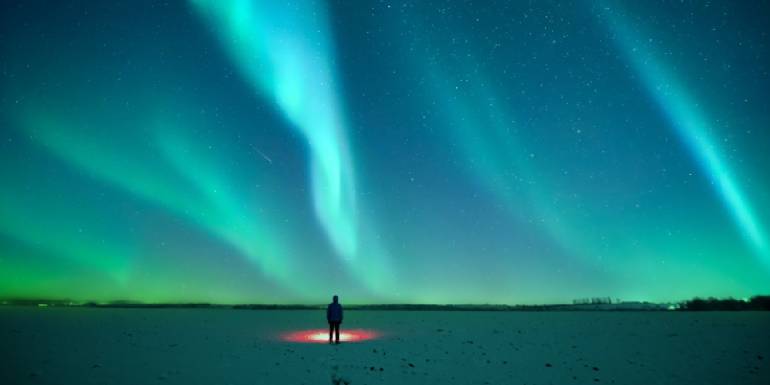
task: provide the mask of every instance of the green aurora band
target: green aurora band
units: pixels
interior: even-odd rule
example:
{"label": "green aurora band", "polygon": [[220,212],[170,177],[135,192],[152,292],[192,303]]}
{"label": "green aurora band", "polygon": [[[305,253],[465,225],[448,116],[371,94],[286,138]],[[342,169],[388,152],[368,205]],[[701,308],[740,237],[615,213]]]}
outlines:
{"label": "green aurora band", "polygon": [[736,180],[730,166],[723,156],[714,138],[715,129],[697,101],[666,64],[661,61],[656,54],[651,40],[643,40],[640,33],[635,32],[634,25],[624,18],[622,11],[605,5],[605,20],[615,35],[616,42],[640,77],[648,91],[667,116],[681,139],[688,147],[700,165],[708,174],[732,216],[746,238],[766,265],[770,270],[770,255],[765,237],[767,233],[757,218],[745,194]]}
{"label": "green aurora band", "polygon": [[[390,258],[371,232],[375,226],[371,221],[360,217],[356,197],[354,172],[345,134],[345,122],[336,89],[337,83],[332,64],[332,50],[323,3],[314,1],[286,4],[245,0],[220,1],[194,0],[193,3],[203,18],[209,22],[239,69],[255,90],[274,103],[295,129],[302,133],[308,144],[313,205],[317,216],[331,243],[355,279],[374,292],[384,293],[391,283]],[[358,244],[366,240],[367,250],[360,250]]]}
{"label": "green aurora band", "polygon": [[319,219],[335,247],[344,258],[353,259],[357,251],[357,221],[353,169],[345,136],[345,125],[336,91],[337,84],[330,59],[331,50],[323,6],[313,1],[285,4],[244,0],[221,1],[215,0],[193,0],[203,17],[208,20],[246,78],[269,99],[273,100],[286,117],[305,137],[309,147],[314,206]]}

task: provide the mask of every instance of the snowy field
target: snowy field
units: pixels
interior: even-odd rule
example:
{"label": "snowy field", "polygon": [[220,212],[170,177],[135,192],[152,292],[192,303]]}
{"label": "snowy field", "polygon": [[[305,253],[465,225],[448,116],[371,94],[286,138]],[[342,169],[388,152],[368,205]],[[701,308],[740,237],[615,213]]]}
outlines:
{"label": "snowy field", "polygon": [[770,312],[696,313],[674,312],[501,312],[347,311],[343,330],[359,329],[359,333],[371,332],[373,339],[336,345],[286,341],[288,333],[295,333],[292,339],[304,341],[303,331],[325,328],[323,311],[265,311],[218,309],[126,309],[0,307],[0,338],[2,361],[0,384],[436,384],[770,384]]}

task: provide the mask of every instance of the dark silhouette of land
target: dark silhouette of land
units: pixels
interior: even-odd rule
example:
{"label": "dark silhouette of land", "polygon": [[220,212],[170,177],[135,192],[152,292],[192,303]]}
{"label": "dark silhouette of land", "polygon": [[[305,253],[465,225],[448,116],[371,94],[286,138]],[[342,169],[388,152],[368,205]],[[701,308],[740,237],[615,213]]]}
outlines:
{"label": "dark silhouette of land", "polygon": [[762,310],[766,311],[770,310],[770,296],[755,296],[746,301],[731,298],[725,299],[710,298],[704,299],[696,298],[682,303],[680,309],[687,311],[727,311]]}
{"label": "dark silhouette of land", "polygon": [[[685,311],[770,311],[770,295],[758,295],[746,300],[730,298],[695,298],[678,302],[662,303],[632,301],[609,303],[605,301],[585,302],[579,299],[570,304],[517,305],[493,304],[371,304],[345,305],[346,310],[418,311],[668,311],[672,310]],[[214,308],[252,310],[325,310],[328,304],[223,304],[201,303],[145,303],[136,301],[120,300],[105,302],[86,302],[63,299],[11,299],[0,300],[0,305],[12,306],[120,308]]]}

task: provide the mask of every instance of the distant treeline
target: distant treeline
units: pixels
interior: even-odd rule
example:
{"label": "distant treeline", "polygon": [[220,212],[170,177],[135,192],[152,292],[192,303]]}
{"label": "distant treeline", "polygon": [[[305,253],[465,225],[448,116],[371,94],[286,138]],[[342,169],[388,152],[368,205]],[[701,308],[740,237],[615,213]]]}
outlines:
{"label": "distant treeline", "polygon": [[574,305],[598,304],[611,304],[612,302],[611,298],[609,297],[595,297],[591,298],[586,298],[574,299],[573,302]]}
{"label": "distant treeline", "polygon": [[[378,304],[374,305],[344,305],[346,310],[388,310],[411,311],[503,311],[526,310],[534,311],[543,310],[551,310],[563,305],[518,305],[514,306],[508,305],[475,305],[471,304],[461,305],[415,304]],[[238,309],[267,310],[311,310],[326,309],[326,304],[321,305],[234,305],[233,308]]]}
{"label": "distant treeline", "polygon": [[427,304],[378,304],[376,305],[360,305],[349,307],[349,308],[361,310],[395,310],[418,311],[507,311],[524,310],[535,311],[550,310],[560,305],[506,305],[480,304],[461,304],[449,305]]}
{"label": "distant treeline", "polygon": [[680,310],[693,311],[707,311],[711,310],[720,311],[764,310],[770,310],[770,296],[754,296],[747,301],[730,298],[724,299],[719,299],[711,297],[705,299],[697,298],[683,302],[680,306]]}
{"label": "distant treeline", "polygon": [[[104,308],[201,308],[253,310],[322,310],[326,308],[326,304],[309,305],[297,304],[234,304],[186,303],[146,303],[122,300],[103,302],[78,302],[67,300],[17,299],[2,300],[3,305],[22,306],[55,307],[81,307]],[[346,310],[388,310],[411,311],[535,311],[562,310],[571,310],[572,305],[512,305],[474,304],[441,305],[435,304],[389,304],[359,305],[344,305]]]}
{"label": "distant treeline", "polygon": [[[753,296],[749,300],[706,298],[696,298],[677,303],[623,302],[611,303],[611,301],[576,301],[572,304],[532,305],[459,304],[451,305],[427,304],[404,304],[344,305],[346,310],[418,311],[659,311],[668,310],[701,311],[713,310],[722,311],[770,310],[770,296]],[[19,306],[117,308],[196,308],[258,310],[324,310],[327,304],[304,305],[298,304],[227,304],[193,303],[146,303],[122,300],[106,302],[79,302],[67,300],[19,299],[7,299],[0,301],[0,305]]]}

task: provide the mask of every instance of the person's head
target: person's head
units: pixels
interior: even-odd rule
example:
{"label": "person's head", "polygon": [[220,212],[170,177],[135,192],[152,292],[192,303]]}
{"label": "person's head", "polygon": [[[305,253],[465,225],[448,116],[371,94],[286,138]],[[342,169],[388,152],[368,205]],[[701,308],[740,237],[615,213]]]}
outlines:
{"label": "person's head", "polygon": [[333,297],[333,302],[336,303],[338,302],[338,297],[339,296],[335,295]]}

